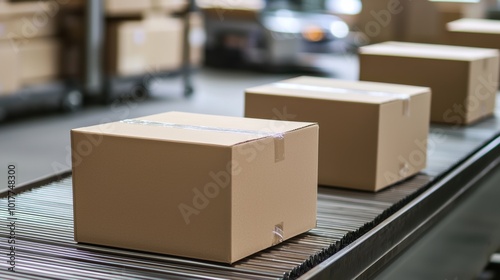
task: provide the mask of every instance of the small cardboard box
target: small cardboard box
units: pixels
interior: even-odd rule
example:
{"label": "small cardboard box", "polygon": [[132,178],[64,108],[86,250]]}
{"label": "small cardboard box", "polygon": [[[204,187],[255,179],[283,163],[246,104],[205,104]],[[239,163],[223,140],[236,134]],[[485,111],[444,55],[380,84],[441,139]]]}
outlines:
{"label": "small cardboard box", "polygon": [[298,121],[315,121],[320,125],[319,184],[324,185],[350,188],[369,191],[376,191],[415,174],[426,166],[426,142],[428,133],[431,92],[429,88],[368,82],[346,81],[324,78],[300,77],[272,84],[247,89],[245,96],[245,117],[274,118]]}
{"label": "small cardboard box", "polygon": [[107,50],[107,65],[108,73],[120,75],[135,75],[149,72],[166,71],[176,69],[180,67],[182,63],[182,22],[178,19],[164,17],[162,18],[150,18],[139,21],[122,21],[112,22],[108,25]]}
{"label": "small cardboard box", "polygon": [[392,83],[430,87],[432,91],[431,114],[431,121],[435,122],[455,124],[468,124],[490,115],[494,112],[499,67],[498,50],[441,45],[392,42],[383,43],[366,46],[359,49],[360,69],[360,80]]}
{"label": "small cardboard box", "polygon": [[231,263],[313,228],[316,223],[318,141],[318,125],[311,123],[306,123],[251,119],[171,112],[141,118],[71,130],[75,236],[76,241],[194,258],[227,263]]}
{"label": "small cardboard box", "polygon": [[496,20],[478,19],[464,18],[447,24],[448,36],[450,44],[462,46],[499,49],[500,51],[500,21]]}

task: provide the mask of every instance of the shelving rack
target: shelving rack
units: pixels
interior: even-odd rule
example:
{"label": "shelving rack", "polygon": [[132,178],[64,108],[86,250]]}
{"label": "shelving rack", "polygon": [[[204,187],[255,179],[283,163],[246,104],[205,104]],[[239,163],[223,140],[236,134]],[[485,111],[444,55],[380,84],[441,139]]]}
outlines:
{"label": "shelving rack", "polygon": [[177,70],[157,73],[148,73],[144,75],[120,76],[107,75],[103,69],[103,51],[105,39],[105,18],[103,4],[101,0],[88,0],[86,8],[86,46],[85,50],[86,64],[84,78],[84,86],[86,97],[99,100],[107,103],[117,98],[131,96],[136,96],[141,97],[149,94],[150,81],[154,79],[159,79],[178,76],[181,75],[184,85],[184,95],[189,96],[193,93],[193,89],[191,76],[189,31],[190,27],[189,13],[195,9],[194,0],[189,0],[188,4],[186,9],[180,13],[183,21],[183,34],[182,47],[183,51],[181,68]]}
{"label": "shelving rack", "polygon": [[105,30],[105,18],[102,0],[88,0],[85,7],[85,17],[86,33],[84,57],[85,57],[85,67],[83,76],[80,82],[60,80],[38,85],[24,87],[17,91],[8,95],[0,96],[0,121],[11,115],[17,115],[42,108],[51,109],[57,109],[68,112],[76,111],[83,106],[84,101],[107,103],[118,98],[130,96],[142,97],[149,94],[150,82],[154,79],[159,79],[175,77],[181,77],[184,85],[183,94],[187,97],[193,93],[193,88],[191,76],[189,32],[190,21],[189,13],[195,10],[194,0],[189,0],[186,9],[179,13],[183,22],[183,44],[182,66],[174,71],[162,72],[151,74],[128,76],[114,76],[106,75],[103,69],[103,63]]}

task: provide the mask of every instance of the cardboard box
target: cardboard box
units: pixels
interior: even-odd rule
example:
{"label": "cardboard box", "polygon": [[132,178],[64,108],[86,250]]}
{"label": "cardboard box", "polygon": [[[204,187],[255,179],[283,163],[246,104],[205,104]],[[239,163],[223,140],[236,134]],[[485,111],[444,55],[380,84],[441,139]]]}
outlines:
{"label": "cardboard box", "polygon": [[62,51],[61,44],[57,38],[41,38],[39,39],[33,39],[28,41],[24,44],[20,45],[19,50],[19,76],[22,84],[31,84],[54,80],[60,77],[61,71],[61,67],[60,56]]}
{"label": "cardboard box", "polygon": [[14,44],[9,41],[0,42],[0,78],[0,94],[11,94],[18,90],[23,86],[37,84],[58,79],[61,72],[60,65],[61,44],[56,38],[38,38],[29,40],[18,44]]}
{"label": "cardboard box", "polygon": [[356,23],[352,28],[353,31],[359,31],[362,35],[360,40],[362,44],[367,44],[388,41],[401,41],[425,43],[447,43],[446,32],[446,23],[466,16],[471,17],[483,17],[488,6],[492,0],[483,0],[478,3],[472,3],[478,1],[440,1],[418,0],[407,1],[391,0],[362,0],[363,6]]}
{"label": "cardboard box", "polygon": [[202,9],[203,13],[206,17],[211,18],[222,21],[227,20],[244,21],[249,20],[253,21],[257,20],[259,16],[259,12],[265,7],[265,2],[261,0],[234,1],[203,0],[197,1],[197,5]]}
{"label": "cardboard box", "polygon": [[58,4],[51,1],[46,2],[36,1],[34,2],[4,3],[0,3],[0,40],[28,40],[32,38],[57,35],[58,31],[58,17],[57,8],[53,6]]}
{"label": "cardboard box", "polygon": [[359,49],[360,69],[360,80],[402,84],[431,87],[432,91],[431,114],[431,121],[435,122],[455,124],[468,124],[492,114],[495,107],[496,90],[498,86],[498,50],[452,46],[394,42],[386,42],[363,47]]}
{"label": "cardboard box", "polygon": [[19,83],[18,70],[18,60],[11,48],[10,44],[2,43],[0,46],[0,95],[7,95],[12,93],[19,89],[20,85]]}
{"label": "cardboard box", "polygon": [[381,42],[389,40],[402,40],[405,19],[404,14],[407,9],[405,8],[412,2],[393,0],[361,0],[362,4],[362,9],[355,25],[351,27],[351,30],[358,32],[361,34],[359,43],[363,45],[377,42]]}
{"label": "cardboard box", "polygon": [[450,44],[464,46],[487,48],[500,49],[500,20],[474,19],[468,18],[466,19],[462,19],[448,23],[447,27]]}
{"label": "cardboard box", "polygon": [[320,125],[319,169],[318,178],[319,185],[335,186],[368,191],[377,191],[415,174],[426,166],[426,143],[429,124],[430,88],[368,82],[346,81],[324,78],[300,77],[266,85],[247,89],[245,95],[245,117],[274,118],[296,121],[315,121]]}
{"label": "cardboard box", "polygon": [[153,18],[140,21],[119,21],[108,24],[107,49],[107,65],[108,73],[120,75],[135,75],[149,72],[166,71],[177,69],[182,65],[182,25],[181,21],[177,19],[163,17],[165,18]]}
{"label": "cardboard box", "polygon": [[142,13],[152,8],[152,1],[148,0],[143,0],[139,1],[135,0],[104,0],[104,11],[107,16],[135,16],[142,15]]}
{"label": "cardboard box", "polygon": [[130,120],[71,130],[75,232],[75,241],[81,242],[182,256],[220,262],[231,263],[313,228],[316,224],[318,129],[317,124],[240,118],[172,112]]}
{"label": "cardboard box", "polygon": [[188,6],[188,1],[186,0],[151,0],[152,2],[152,8],[154,9],[163,11],[168,13],[172,13],[184,11]]}

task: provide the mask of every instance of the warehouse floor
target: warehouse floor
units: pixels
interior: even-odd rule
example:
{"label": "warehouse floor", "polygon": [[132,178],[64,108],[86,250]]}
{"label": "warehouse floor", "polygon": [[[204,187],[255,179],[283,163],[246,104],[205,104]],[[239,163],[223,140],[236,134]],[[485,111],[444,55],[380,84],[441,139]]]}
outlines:
{"label": "warehouse floor", "polygon": [[[17,167],[17,176],[18,184],[56,173],[70,168],[70,152],[69,131],[73,128],[170,111],[181,111],[234,116],[243,116],[244,97],[243,93],[245,88],[272,82],[301,75],[300,73],[282,73],[276,74],[210,69],[201,69],[196,71],[193,77],[195,92],[191,98],[185,99],[182,95],[182,84],[181,79],[176,78],[158,82],[153,88],[151,98],[142,102],[128,101],[121,103],[116,102],[108,106],[90,106],[76,113],[63,115],[55,113],[31,116],[0,123],[0,182],[6,182],[5,174],[9,163],[15,163]],[[331,66],[328,73],[335,77],[343,79],[356,79],[358,71],[357,66],[357,58],[353,56],[340,56],[331,58]],[[5,188],[5,184],[0,183],[0,191]]]}

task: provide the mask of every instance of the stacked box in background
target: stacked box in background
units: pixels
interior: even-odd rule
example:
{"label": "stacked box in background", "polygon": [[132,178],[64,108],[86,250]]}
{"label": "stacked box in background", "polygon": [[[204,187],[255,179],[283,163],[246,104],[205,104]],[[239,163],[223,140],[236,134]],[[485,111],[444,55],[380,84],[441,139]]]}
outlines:
{"label": "stacked box in background", "polygon": [[486,48],[500,49],[500,20],[477,19],[465,18],[448,23],[447,27],[448,31],[448,35],[451,44],[455,45],[475,47]]}
{"label": "stacked box in background", "polygon": [[499,53],[497,49],[476,48],[456,46],[395,42],[387,42],[366,46],[359,49],[360,71],[359,80],[401,84],[430,87],[432,91],[431,114],[431,121],[436,122],[462,125],[471,123],[492,114],[495,107],[496,91],[498,86],[499,58]]}
{"label": "stacked box in background", "polygon": [[[181,0],[120,1],[116,0],[107,0],[104,5],[107,18],[106,23],[105,69],[107,74],[122,76],[178,70],[182,66],[183,48],[183,33],[184,27],[182,18],[174,14],[185,10],[187,6],[187,1]],[[191,63],[197,65],[201,64],[203,51],[204,37],[203,22],[197,12],[190,15],[190,36],[189,41],[191,45],[190,53],[191,57]]]}
{"label": "stacked box in background", "polygon": [[446,24],[451,21],[459,19],[463,17],[480,18],[484,17],[489,6],[495,3],[493,0],[481,0],[476,3],[463,1],[440,1],[418,0],[407,1],[391,0],[363,0],[363,7],[357,22],[354,26],[354,30],[363,33],[362,43],[367,44],[388,41],[400,41],[424,43],[448,43],[446,28]]}
{"label": "stacked box in background", "polygon": [[136,75],[151,72],[158,72],[172,70],[179,68],[182,64],[182,23],[179,19],[163,17],[149,18],[142,20],[113,21],[108,23],[107,29],[106,62],[108,74],[125,75]]}
{"label": "stacked box in background", "polygon": [[48,82],[59,79],[61,74],[60,58],[59,54],[61,50],[61,42],[59,37],[58,20],[59,18],[58,7],[53,6],[58,3],[36,1],[28,1],[24,2],[0,2],[0,57],[2,57],[0,65],[0,95],[12,94],[24,86]]}

